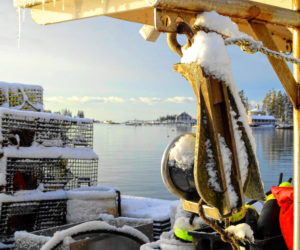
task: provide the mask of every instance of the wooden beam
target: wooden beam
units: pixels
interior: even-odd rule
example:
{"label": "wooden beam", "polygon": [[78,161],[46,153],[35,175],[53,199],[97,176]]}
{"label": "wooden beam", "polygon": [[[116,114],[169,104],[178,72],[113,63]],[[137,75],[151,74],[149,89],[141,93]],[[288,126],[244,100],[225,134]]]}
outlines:
{"label": "wooden beam", "polygon": [[[286,62],[282,60],[274,58],[274,57],[267,56],[269,61],[282,84],[287,94],[294,105],[297,105],[298,92],[297,94],[298,89],[296,85],[296,82]],[[257,40],[259,40],[263,42],[264,46],[272,50],[278,51],[278,49],[269,31],[265,25],[265,24],[261,23],[257,23],[251,22],[250,24],[256,36]]]}
{"label": "wooden beam", "polygon": [[[294,173],[294,200],[293,223],[293,250],[300,250],[300,239],[299,235],[300,231],[300,109],[299,105],[294,105],[294,113],[293,111],[294,125]],[[300,29],[298,28],[293,31],[293,56],[300,59]],[[294,63],[293,67],[293,71],[297,86],[298,94],[300,87],[300,65]],[[293,9],[300,12],[300,0],[293,0]]]}
{"label": "wooden beam", "polygon": [[[33,20],[38,24],[44,25],[86,18],[107,15],[113,15],[117,18],[123,19],[121,13],[124,13],[124,20],[135,21],[140,22],[146,24],[153,25],[153,16],[151,21],[149,21],[149,12],[142,12],[149,7],[145,0],[111,0],[107,1],[95,0],[56,0],[55,7],[53,2],[48,2],[43,5],[42,4],[31,7],[31,15]],[[137,12],[135,11],[140,10]]]}
{"label": "wooden beam", "polygon": [[176,10],[185,10],[194,12],[199,13],[205,11],[212,11],[214,10],[220,14],[232,17],[235,17],[250,20],[258,20],[270,23],[286,26],[292,27],[296,27],[300,26],[300,14],[296,11],[288,9],[251,1],[245,0],[200,0],[157,0],[153,2],[153,7],[163,9]]}
{"label": "wooden beam", "polygon": [[257,2],[270,5],[274,6],[288,9],[292,9],[292,1],[290,0],[252,0],[250,1]]}

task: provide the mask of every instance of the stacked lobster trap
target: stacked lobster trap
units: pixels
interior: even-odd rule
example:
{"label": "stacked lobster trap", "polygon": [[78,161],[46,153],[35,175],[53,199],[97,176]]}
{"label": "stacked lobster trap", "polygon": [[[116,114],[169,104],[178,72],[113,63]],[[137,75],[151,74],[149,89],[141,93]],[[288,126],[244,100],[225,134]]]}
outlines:
{"label": "stacked lobster trap", "polygon": [[93,121],[89,119],[77,118],[56,114],[41,112],[43,99],[41,87],[16,85],[0,84],[0,130],[0,193],[0,241],[7,243],[11,240],[14,232],[20,230],[33,231],[61,225],[66,223],[66,212],[67,196],[65,190],[86,186],[92,186],[97,184],[98,157],[93,150]]}

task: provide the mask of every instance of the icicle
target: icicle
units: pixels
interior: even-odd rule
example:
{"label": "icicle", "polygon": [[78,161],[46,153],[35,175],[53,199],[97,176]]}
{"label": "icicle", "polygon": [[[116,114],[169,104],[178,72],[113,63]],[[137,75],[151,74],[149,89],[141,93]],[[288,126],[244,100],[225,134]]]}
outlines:
{"label": "icicle", "polygon": [[21,33],[21,8],[19,8],[21,7],[17,8],[18,18],[18,49],[20,49],[20,45]]}
{"label": "icicle", "polygon": [[42,11],[44,14],[45,8],[45,0],[42,0]]}
{"label": "icicle", "polygon": [[62,0],[62,9],[64,12],[64,0]]}
{"label": "icicle", "polygon": [[55,9],[56,5],[56,0],[53,0],[53,6]]}
{"label": "icicle", "polygon": [[21,9],[23,10],[22,13],[22,21],[25,22],[25,8]]}

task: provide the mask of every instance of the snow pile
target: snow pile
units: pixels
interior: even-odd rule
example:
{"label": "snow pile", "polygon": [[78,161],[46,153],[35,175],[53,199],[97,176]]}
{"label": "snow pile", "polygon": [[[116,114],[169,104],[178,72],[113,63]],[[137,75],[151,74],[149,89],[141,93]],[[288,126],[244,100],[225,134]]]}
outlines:
{"label": "snow pile", "polygon": [[66,192],[68,200],[67,203],[67,214],[66,218],[68,223],[74,223],[86,221],[91,220],[98,219],[100,214],[107,213],[111,213],[115,215],[117,214],[116,191],[112,188],[100,186],[98,187],[91,187],[80,189],[71,190]]}
{"label": "snow pile", "polygon": [[179,201],[178,200],[174,201],[164,200],[149,198],[129,196],[126,196],[122,195],[122,215],[127,217],[144,218],[150,218],[156,221],[161,221],[169,219],[171,214],[171,207],[176,206],[178,206],[177,205]]}
{"label": "snow pile", "polygon": [[89,222],[83,223],[65,230],[56,232],[53,236],[41,249],[42,250],[49,250],[53,248],[58,244],[62,242],[63,242],[66,237],[72,237],[72,235],[76,235],[82,233],[87,233],[93,231],[99,230],[103,231],[104,230],[110,232],[119,232],[128,234],[145,242],[145,243],[149,242],[149,240],[144,234],[137,230],[133,228],[128,226],[124,226],[120,228],[117,228],[108,224],[104,222],[98,221],[91,221]]}
{"label": "snow pile", "polygon": [[190,63],[195,62],[203,67],[206,73],[208,73],[223,81],[228,82],[233,82],[233,78],[231,73],[230,58],[228,54],[227,50],[224,44],[224,41],[221,36],[215,33],[207,33],[203,31],[198,31],[194,37],[194,42],[191,47],[183,51],[183,56],[181,59],[181,63]]}
{"label": "snow pile", "polygon": [[210,12],[205,12],[197,16],[195,23],[196,26],[201,26],[206,28],[210,30],[213,30],[229,37],[240,38],[245,38],[252,39],[250,36],[245,33],[239,31],[238,25],[236,23],[232,22],[230,18],[225,16],[219,15],[216,11],[212,11]]}
{"label": "snow pile", "polygon": [[231,207],[233,208],[237,206],[238,198],[238,197],[231,182],[231,178],[232,160],[232,154],[230,150],[227,146],[224,138],[219,134],[218,135],[222,158],[223,166],[225,174],[226,184]]}
{"label": "snow pile", "polygon": [[236,146],[237,153],[241,178],[243,187],[245,183],[248,175],[248,163],[249,165],[247,150],[244,142],[242,139],[242,131],[239,130],[238,121],[239,123],[240,119],[235,119],[236,115],[237,114],[233,111],[230,112],[231,116],[232,123],[234,135]]}
{"label": "snow pile", "polygon": [[16,192],[14,195],[0,194],[0,203],[5,202],[16,202],[31,201],[48,200],[52,200],[67,199],[67,196],[65,191],[64,190],[60,190],[47,192],[41,192],[43,191],[36,189],[38,190],[25,190]]}
{"label": "snow pile", "polygon": [[222,192],[222,190],[219,183],[219,180],[216,167],[216,163],[214,157],[212,149],[211,141],[208,138],[205,143],[208,161],[206,165],[206,167],[208,174],[209,177],[208,182],[209,186],[213,188],[214,190],[218,192]]}
{"label": "snow pile", "polygon": [[51,239],[51,237],[44,236],[32,234],[25,231],[17,231],[16,233],[15,231],[14,237],[15,241],[16,249],[40,249],[45,243]]}
{"label": "snow pile", "polygon": [[135,227],[147,224],[152,224],[154,220],[150,219],[137,218],[123,217],[119,217],[115,218],[111,215],[107,214],[101,214],[99,217],[100,220],[104,221],[109,224],[117,227],[121,227],[125,225],[125,224],[129,226]]}
{"label": "snow pile", "polygon": [[243,242],[245,241],[254,242],[254,234],[251,228],[248,224],[244,223],[233,226],[233,225],[225,229],[225,231],[231,235],[233,235],[237,237],[237,238]]}
{"label": "snow pile", "polygon": [[190,169],[192,168],[194,164],[195,146],[195,139],[194,135],[190,134],[187,134],[183,136],[176,142],[174,147],[170,150],[169,159],[169,164],[172,166],[176,165],[184,170]]}
{"label": "snow pile", "polygon": [[143,250],[151,250],[155,249],[168,250],[193,250],[193,244],[191,243],[182,242],[182,241],[176,239],[173,231],[169,231],[171,232],[165,232],[160,236],[160,240],[142,245],[140,249]]}
{"label": "snow pile", "polygon": [[19,110],[8,108],[1,107],[0,110],[0,117],[11,118],[20,119],[28,121],[34,121],[37,119],[40,121],[48,122],[52,120],[64,121],[68,121],[75,122],[79,125],[83,123],[93,123],[92,119],[67,116],[59,114],[54,113],[40,112],[29,111]]}
{"label": "snow pile", "polygon": [[32,145],[34,146],[28,147],[20,147],[19,149],[13,146],[6,147],[3,149],[4,153],[4,157],[17,158],[52,158],[73,159],[98,159],[98,157],[96,153],[91,148],[87,147],[74,148],[50,147],[45,147],[41,145],[37,144]]}

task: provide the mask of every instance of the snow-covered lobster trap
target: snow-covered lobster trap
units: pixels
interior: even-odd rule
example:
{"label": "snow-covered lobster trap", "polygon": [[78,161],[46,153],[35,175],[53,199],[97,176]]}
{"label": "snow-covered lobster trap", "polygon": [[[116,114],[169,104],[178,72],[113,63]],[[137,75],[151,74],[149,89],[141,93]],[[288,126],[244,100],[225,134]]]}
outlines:
{"label": "snow-covered lobster trap", "polygon": [[0,106],[8,108],[20,109],[24,110],[37,111],[43,111],[43,87],[36,85],[32,85],[14,84],[10,83],[0,82]]}
{"label": "snow-covered lobster trap", "polygon": [[53,158],[43,158],[39,159],[27,158],[20,158],[8,157],[6,163],[6,184],[4,187],[5,193],[13,193],[20,190],[32,190],[37,188],[42,183],[44,191],[50,191],[60,189],[70,189],[79,187],[96,185],[97,181],[97,173],[98,163],[97,159],[75,159]]}
{"label": "snow-covered lobster trap", "polygon": [[32,231],[44,229],[61,225],[66,224],[67,198],[64,192],[61,191],[49,192],[44,193],[39,191],[32,192],[34,193],[16,196],[12,196],[3,194],[0,195],[1,206],[0,227],[0,238],[1,242],[9,243],[13,241],[13,236],[15,232],[21,230]]}
{"label": "snow-covered lobster trap", "polygon": [[1,109],[0,113],[1,131],[3,139],[3,146],[16,145],[23,147],[30,147],[35,143],[47,147],[51,147],[55,146],[58,147],[93,147],[93,123],[91,119],[76,118],[55,114],[40,112],[26,112],[9,109]]}

